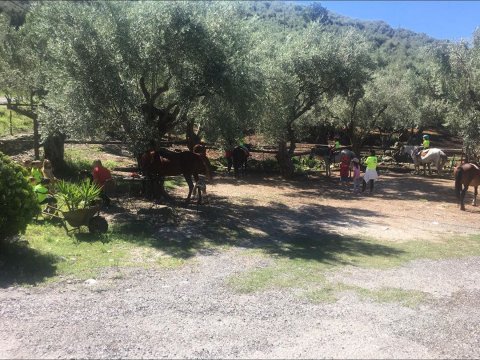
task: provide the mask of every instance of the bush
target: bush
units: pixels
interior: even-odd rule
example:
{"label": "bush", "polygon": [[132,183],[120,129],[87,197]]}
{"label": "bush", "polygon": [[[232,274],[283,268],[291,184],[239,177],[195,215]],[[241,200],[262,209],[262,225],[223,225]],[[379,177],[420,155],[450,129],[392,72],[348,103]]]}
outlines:
{"label": "bush", "polygon": [[12,161],[9,157],[0,152],[0,243],[7,238],[25,232],[27,225],[32,221],[33,217],[39,213],[40,209],[32,187],[29,183],[26,177],[28,174],[26,169]]}

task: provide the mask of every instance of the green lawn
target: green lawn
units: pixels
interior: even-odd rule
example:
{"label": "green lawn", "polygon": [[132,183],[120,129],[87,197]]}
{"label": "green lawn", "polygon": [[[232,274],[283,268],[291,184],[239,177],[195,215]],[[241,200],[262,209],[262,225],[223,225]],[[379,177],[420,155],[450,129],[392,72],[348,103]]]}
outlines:
{"label": "green lawn", "polygon": [[[13,135],[20,133],[30,132],[33,133],[33,120],[24,116],[20,115],[13,111],[12,112],[12,131]],[[0,137],[10,135],[10,110],[7,110],[1,106],[0,111]]]}

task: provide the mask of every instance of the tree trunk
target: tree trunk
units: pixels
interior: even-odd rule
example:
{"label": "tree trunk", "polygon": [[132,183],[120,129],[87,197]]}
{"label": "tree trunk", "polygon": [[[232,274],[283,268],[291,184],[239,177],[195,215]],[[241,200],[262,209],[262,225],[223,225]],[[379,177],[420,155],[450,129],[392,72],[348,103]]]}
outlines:
{"label": "tree trunk", "polygon": [[56,174],[63,172],[66,168],[66,164],[64,158],[64,142],[66,138],[64,134],[55,134],[49,136],[44,142],[44,150],[45,158],[51,161],[55,176]]}
{"label": "tree trunk", "polygon": [[188,147],[190,151],[193,151],[193,147],[198,144],[200,144],[200,137],[195,133],[194,128],[194,121],[190,119],[187,123],[186,132],[187,147]]}
{"label": "tree trunk", "polygon": [[280,170],[282,177],[288,179],[292,177],[294,172],[294,168],[291,156],[288,148],[287,147],[287,143],[284,141],[280,141],[279,144],[278,153],[276,154],[276,158],[279,164]]}

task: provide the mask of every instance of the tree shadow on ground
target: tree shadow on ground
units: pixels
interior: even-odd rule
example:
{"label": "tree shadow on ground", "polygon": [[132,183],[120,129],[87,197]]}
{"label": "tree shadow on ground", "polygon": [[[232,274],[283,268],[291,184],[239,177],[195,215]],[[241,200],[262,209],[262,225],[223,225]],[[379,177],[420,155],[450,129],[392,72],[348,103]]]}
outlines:
{"label": "tree shadow on ground", "polygon": [[16,284],[31,285],[35,285],[44,281],[48,278],[53,277],[56,273],[56,264],[58,261],[54,255],[43,254],[36,250],[29,247],[27,243],[23,242],[11,242],[0,245],[0,288],[6,288]]}
{"label": "tree shadow on ground", "polygon": [[[393,200],[423,200],[442,203],[448,202],[453,203],[457,202],[454,190],[454,181],[448,178],[440,177],[425,177],[390,172],[381,174],[379,180],[375,185],[374,196],[386,201]],[[321,176],[310,176],[308,181],[296,182],[294,191],[283,195],[297,198],[300,197],[308,198],[321,196],[327,199],[358,201],[362,199],[362,196],[353,196],[352,192],[353,186],[352,182],[348,182],[346,186],[342,186],[337,177],[328,178]]]}
{"label": "tree shadow on ground", "polygon": [[162,225],[161,216],[151,213],[149,218],[132,218],[117,225],[116,232],[128,235],[131,241],[154,247],[174,257],[187,258],[191,257],[201,250],[212,245],[227,245],[253,249],[262,249],[273,256],[294,259],[305,259],[328,263],[340,263],[343,256],[348,255],[381,256],[399,256],[403,253],[394,247],[366,241],[353,237],[338,235],[330,229],[331,224],[346,224],[361,226],[366,215],[377,216],[374,211],[357,210],[353,209],[347,212],[329,206],[319,205],[307,205],[296,208],[291,208],[281,203],[271,203],[266,206],[258,205],[254,201],[238,204],[231,203],[229,199],[215,196],[211,205],[203,206],[198,210],[191,208],[182,208],[177,211],[181,220],[178,226]]}

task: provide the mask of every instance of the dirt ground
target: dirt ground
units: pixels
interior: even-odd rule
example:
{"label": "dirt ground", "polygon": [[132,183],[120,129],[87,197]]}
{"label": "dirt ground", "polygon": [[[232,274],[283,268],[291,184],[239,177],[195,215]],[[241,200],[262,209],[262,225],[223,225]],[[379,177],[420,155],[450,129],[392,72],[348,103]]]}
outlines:
{"label": "dirt ground", "polygon": [[[385,270],[350,267],[328,274],[328,280],[373,289],[387,286],[429,293],[433,298],[414,309],[398,303],[382,303],[362,298],[346,289],[334,303],[314,303],[296,295],[296,289],[277,289],[246,294],[236,293],[226,284],[229,278],[247,271],[268,266],[268,258],[243,256],[249,246],[233,246],[226,250],[200,251],[193,262],[175,270],[121,269],[121,276],[111,269],[89,282],[71,280],[45,286],[24,288],[14,286],[0,290],[0,358],[373,358],[480,358],[480,257],[440,260],[415,260],[397,268]],[[322,233],[336,234],[340,237],[369,237],[390,242],[412,241],[435,241],[440,238],[476,234],[480,232],[479,209],[467,204],[467,211],[461,212],[456,204],[452,179],[382,172],[373,194],[352,195],[351,187],[341,187],[336,178],[328,179],[321,175],[312,175],[295,181],[285,181],[279,178],[251,175],[238,180],[219,174],[207,188],[210,204],[197,208],[194,204],[179,210],[191,220],[184,221],[174,230],[166,226],[158,230],[166,239],[172,231],[194,237],[206,228],[199,225],[201,219],[245,233],[263,237],[265,242],[286,240],[299,234],[306,236]],[[187,195],[186,188],[180,188],[171,193],[179,200]],[[109,214],[111,221],[120,221],[126,213]]]}

